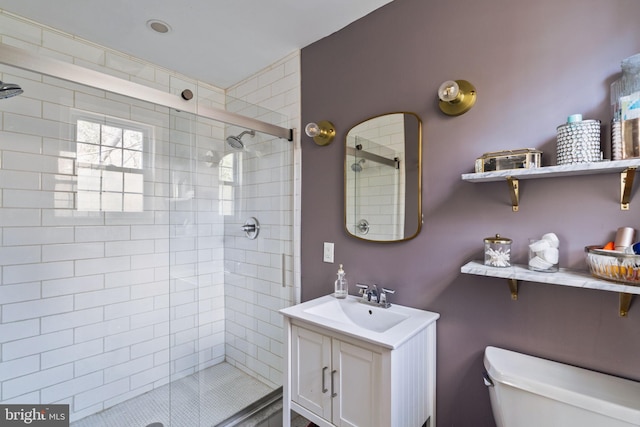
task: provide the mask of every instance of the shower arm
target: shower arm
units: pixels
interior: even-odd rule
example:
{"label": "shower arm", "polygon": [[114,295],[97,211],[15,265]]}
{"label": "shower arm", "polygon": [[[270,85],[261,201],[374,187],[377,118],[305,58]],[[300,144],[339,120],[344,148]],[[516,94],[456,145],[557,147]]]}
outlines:
{"label": "shower arm", "polygon": [[40,56],[19,48],[0,43],[0,63],[25,70],[49,76],[103,90],[193,114],[232,125],[250,129],[277,137],[293,141],[293,130],[274,125],[220,109],[204,106],[189,102],[179,96],[93,70],[45,56]]}

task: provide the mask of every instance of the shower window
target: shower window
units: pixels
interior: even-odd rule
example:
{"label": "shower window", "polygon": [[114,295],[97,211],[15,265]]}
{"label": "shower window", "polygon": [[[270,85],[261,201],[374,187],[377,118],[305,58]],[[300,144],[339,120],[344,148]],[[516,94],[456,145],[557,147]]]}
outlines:
{"label": "shower window", "polygon": [[144,125],[114,118],[94,117],[87,114],[75,116],[76,133],[77,177],[78,182],[77,195],[77,210],[84,211],[143,212],[144,186],[143,165],[144,141],[149,139],[151,129]]}
{"label": "shower window", "polygon": [[220,162],[219,169],[219,215],[229,216],[234,215],[234,201],[235,197],[234,184],[236,181],[236,153],[231,153],[224,156]]}

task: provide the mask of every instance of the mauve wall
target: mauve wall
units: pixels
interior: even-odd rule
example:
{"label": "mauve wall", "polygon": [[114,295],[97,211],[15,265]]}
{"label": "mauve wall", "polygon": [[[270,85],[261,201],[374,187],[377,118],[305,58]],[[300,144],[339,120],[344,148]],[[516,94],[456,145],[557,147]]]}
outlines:
{"label": "mauve wall", "polygon": [[[506,183],[464,183],[459,175],[472,171],[475,158],[485,152],[532,146],[544,150],[544,164],[555,164],[555,129],[572,113],[582,113],[586,119],[600,119],[609,131],[609,84],[620,75],[620,60],[640,51],[639,0],[484,0],[397,0],[333,35],[302,49],[302,123],[328,119],[336,125],[337,139],[328,147],[315,146],[310,138],[302,137],[302,299],[308,300],[331,292],[338,262],[344,264],[353,294],[356,282],[381,284],[395,289],[394,302],[441,313],[438,328],[438,426],[477,427],[494,425],[487,392],[481,380],[483,349],[490,344],[640,380],[640,304],[636,302],[627,318],[617,317],[617,293],[522,282],[518,301],[511,301],[506,281],[460,274],[460,265],[482,256],[483,238],[497,233],[513,238],[514,262],[526,262],[526,239],[552,231],[560,237],[562,267],[585,268],[583,246],[610,241],[619,225],[640,228],[640,195],[637,190],[629,211],[619,210],[619,174],[521,181],[521,212],[512,213]],[[424,127],[423,186],[424,228],[416,238],[404,243],[379,244],[350,239],[343,229],[343,142],[347,129],[367,117],[393,111],[414,111],[422,118]],[[447,117],[437,109],[436,92],[440,82],[449,79],[467,79],[477,87],[478,101],[471,111],[460,117]],[[322,263],[322,242],[335,242],[335,264]]]}

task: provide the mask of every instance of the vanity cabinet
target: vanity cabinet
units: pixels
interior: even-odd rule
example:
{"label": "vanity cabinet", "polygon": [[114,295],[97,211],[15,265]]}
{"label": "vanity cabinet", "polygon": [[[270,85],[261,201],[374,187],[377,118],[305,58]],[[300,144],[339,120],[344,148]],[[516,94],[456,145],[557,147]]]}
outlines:
{"label": "vanity cabinet", "polygon": [[290,427],[290,410],[295,411],[321,427],[345,426],[356,427],[435,427],[435,320],[395,348],[348,335],[297,319],[285,317],[286,345],[285,379],[283,389],[283,426]]}
{"label": "vanity cabinet", "polygon": [[291,358],[292,368],[291,388],[292,400],[306,409],[338,426],[384,426],[380,422],[389,408],[380,395],[383,383],[382,360],[381,349],[358,342],[352,344],[336,337],[294,325],[292,329],[292,349]]}

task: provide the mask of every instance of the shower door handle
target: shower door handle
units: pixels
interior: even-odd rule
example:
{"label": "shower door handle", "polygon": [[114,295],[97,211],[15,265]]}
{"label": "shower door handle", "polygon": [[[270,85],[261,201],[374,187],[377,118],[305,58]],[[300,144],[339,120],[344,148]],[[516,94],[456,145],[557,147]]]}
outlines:
{"label": "shower door handle", "polygon": [[328,389],[325,382],[326,372],[328,369],[328,367],[323,367],[322,372],[322,392],[323,394],[327,392],[328,390]]}

